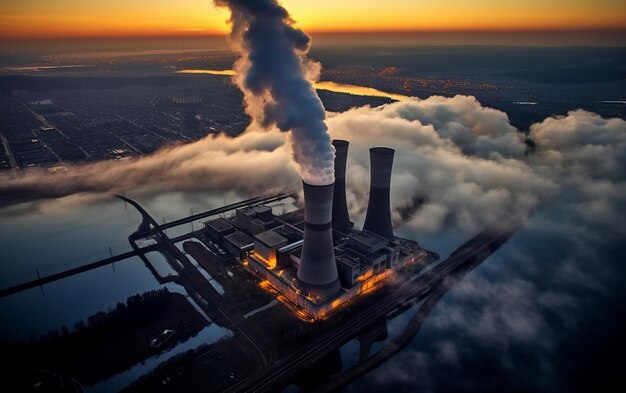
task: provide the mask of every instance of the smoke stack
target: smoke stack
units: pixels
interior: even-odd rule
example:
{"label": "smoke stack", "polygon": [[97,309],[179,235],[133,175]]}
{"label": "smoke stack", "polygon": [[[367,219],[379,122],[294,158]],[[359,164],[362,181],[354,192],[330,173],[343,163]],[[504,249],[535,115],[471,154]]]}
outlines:
{"label": "smoke stack", "polygon": [[332,205],[334,184],[315,186],[303,182],[305,209],[304,241],[296,283],[299,289],[306,293],[316,296],[328,296],[337,292],[340,288],[334,252],[332,233]]}
{"label": "smoke stack", "polygon": [[370,192],[367,212],[363,229],[389,239],[394,238],[391,220],[390,203],[390,185],[394,154],[394,150],[389,148],[381,147],[370,148],[370,163],[371,169]]}
{"label": "smoke stack", "polygon": [[349,144],[349,142],[344,140],[333,140],[332,143],[335,148],[335,160],[334,165],[335,183],[332,210],[332,224],[333,228],[342,232],[346,232],[351,226],[346,199],[345,182],[346,166]]}

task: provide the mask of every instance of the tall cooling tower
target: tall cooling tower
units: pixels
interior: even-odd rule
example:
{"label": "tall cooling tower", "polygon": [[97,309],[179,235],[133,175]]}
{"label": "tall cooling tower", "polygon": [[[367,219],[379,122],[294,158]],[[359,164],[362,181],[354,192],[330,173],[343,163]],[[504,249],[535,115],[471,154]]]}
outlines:
{"label": "tall cooling tower", "polygon": [[389,239],[394,238],[391,220],[390,207],[390,187],[394,153],[393,149],[382,147],[370,148],[370,162],[371,170],[370,190],[368,206],[366,217],[363,229]]}
{"label": "tall cooling tower", "polygon": [[332,143],[335,148],[335,183],[332,206],[332,225],[334,229],[344,232],[348,230],[351,225],[347,206],[345,184],[346,166],[349,142],[344,140],[333,140]]}
{"label": "tall cooling tower", "polygon": [[316,186],[303,183],[305,209],[304,242],[298,270],[296,284],[303,292],[316,296],[327,296],[336,293],[340,288],[334,252],[332,233],[332,205],[334,184],[320,186]]}

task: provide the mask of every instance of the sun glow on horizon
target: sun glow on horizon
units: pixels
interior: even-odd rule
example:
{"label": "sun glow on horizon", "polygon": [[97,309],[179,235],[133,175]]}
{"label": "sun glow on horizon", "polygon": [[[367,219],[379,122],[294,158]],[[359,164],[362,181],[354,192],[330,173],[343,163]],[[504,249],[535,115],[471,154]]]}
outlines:
{"label": "sun glow on horizon", "polygon": [[[620,0],[579,0],[575,1],[557,0],[546,2],[542,0],[529,0],[522,3],[506,4],[497,0],[472,0],[461,3],[455,0],[423,1],[405,0],[371,3],[355,0],[330,1],[282,0],[282,4],[287,8],[300,27],[308,32],[377,32],[428,31],[573,30],[626,29],[626,3]],[[211,0],[182,0],[174,3],[166,0],[136,0],[131,2],[120,0],[111,0],[105,3],[84,2],[79,0],[59,0],[44,2],[33,0],[8,0],[0,4],[0,39],[71,37],[99,37],[225,34],[228,30],[228,11],[213,6]]]}

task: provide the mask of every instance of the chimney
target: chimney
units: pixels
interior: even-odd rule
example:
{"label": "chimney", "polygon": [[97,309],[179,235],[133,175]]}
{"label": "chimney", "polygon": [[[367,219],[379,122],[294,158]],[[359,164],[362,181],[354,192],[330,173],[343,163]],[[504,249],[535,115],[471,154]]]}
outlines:
{"label": "chimney", "polygon": [[391,220],[390,205],[390,185],[394,154],[394,150],[389,148],[381,147],[375,147],[370,149],[370,167],[371,174],[369,199],[367,212],[363,229],[391,240],[394,238]]}
{"label": "chimney", "polygon": [[332,143],[335,148],[335,161],[334,165],[335,169],[335,183],[332,210],[332,224],[333,228],[341,232],[345,232],[349,229],[351,225],[347,206],[345,186],[346,163],[349,145],[349,142],[344,140],[333,140]]}
{"label": "chimney", "polygon": [[335,259],[332,232],[332,205],[334,184],[319,186],[311,185],[303,182],[305,210],[304,240],[296,282],[297,287],[304,292],[311,295],[324,297],[336,293],[340,288],[336,263]]}

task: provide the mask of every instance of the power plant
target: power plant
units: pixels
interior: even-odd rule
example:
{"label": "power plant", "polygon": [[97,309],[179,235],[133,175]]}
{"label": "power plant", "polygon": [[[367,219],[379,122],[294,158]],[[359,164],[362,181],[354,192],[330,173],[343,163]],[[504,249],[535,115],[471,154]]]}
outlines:
{"label": "power plant", "polygon": [[432,261],[432,254],[425,250],[415,241],[394,236],[390,208],[390,190],[394,153],[393,149],[382,147],[370,148],[370,190],[368,206],[363,230],[355,229],[350,220],[346,196],[346,171],[349,141],[334,140],[335,154],[335,183],[326,185],[313,185],[303,182],[304,209],[276,216],[269,205],[257,205],[239,208],[232,218],[217,218],[204,224],[210,237],[241,262],[249,271],[261,278],[266,285],[283,295],[280,299],[287,299],[288,305],[300,316],[309,320],[321,319],[361,295],[378,288],[385,278],[407,265],[422,266]]}

